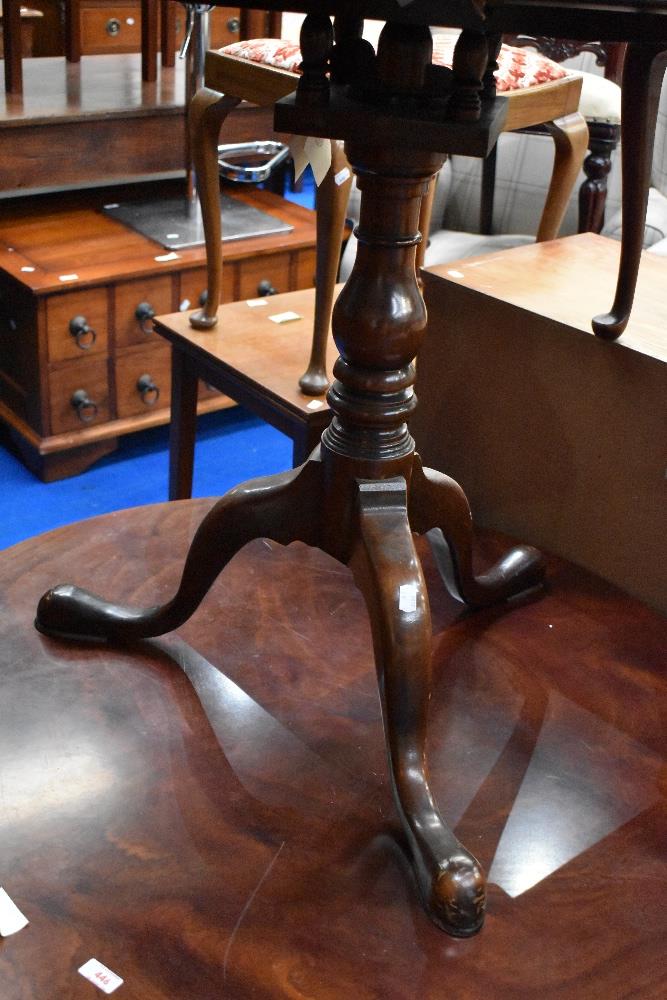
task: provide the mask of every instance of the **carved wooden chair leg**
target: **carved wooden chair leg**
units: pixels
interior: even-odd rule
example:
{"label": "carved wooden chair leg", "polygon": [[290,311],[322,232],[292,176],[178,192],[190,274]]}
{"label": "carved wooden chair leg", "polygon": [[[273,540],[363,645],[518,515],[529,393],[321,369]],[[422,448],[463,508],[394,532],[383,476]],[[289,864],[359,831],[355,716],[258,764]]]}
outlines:
{"label": "carved wooden chair leg", "polygon": [[248,542],[259,537],[268,537],[285,545],[297,539],[315,545],[319,537],[320,514],[322,509],[320,463],[312,460],[299,468],[280,475],[250,481],[230,491],[213,507],[198,529],[188,552],[180,585],[174,597],[164,605],[146,608],[137,608],[115,604],[72,585],[60,585],[48,591],[39,602],[35,624],[39,631],[58,638],[127,642],[163,634],[180,626],[192,615],[225,565]]}
{"label": "carved wooden chair leg", "polygon": [[548,241],[557,237],[575,181],[584,160],[588,148],[589,132],[586,121],[581,113],[576,112],[561,118],[545,123],[545,127],[554,140],[555,148],[555,157],[551,180],[537,235],[537,241]]}
{"label": "carved wooden chair leg", "polygon": [[320,395],[325,392],[329,384],[326,368],[326,352],[332,312],[334,289],[339,266],[342,237],[352,177],[344,151],[342,140],[331,140],[332,160],[330,169],[317,190],[317,218],[316,269],[313,337],[310,358],[307,369],[299,380],[300,389],[308,395]]}
{"label": "carved wooden chair leg", "polygon": [[472,563],[473,529],[471,512],[463,490],[453,479],[432,469],[424,468],[415,456],[410,492],[410,519],[413,530],[427,535],[442,579],[451,594],[471,607],[484,607],[503,600],[539,585],[544,580],[545,566],[542,555],[532,546],[518,546],[512,549],[490,570],[479,576],[474,575]]}
{"label": "carved wooden chair leg", "polygon": [[633,302],[643,241],[649,181],[658,104],[667,57],[664,46],[647,46],[629,43],[626,54],[623,73],[621,118],[623,130],[622,155],[622,185],[623,231],[619,272],[614,302],[609,313],[596,316],[593,320],[593,330],[597,336],[611,340],[618,338],[626,328]]}
{"label": "carved wooden chair leg", "polygon": [[580,187],[578,195],[578,233],[589,232],[600,233],[604,225],[608,183],[608,178],[612,164],[612,155],[620,140],[621,129],[619,124],[608,122],[589,122],[589,154],[584,158],[583,169],[585,178]]}
{"label": "carved wooden chair leg", "polygon": [[218,156],[218,145],[220,129],[225,118],[240,102],[240,98],[222,95],[218,92],[203,87],[192,100],[189,112],[189,123],[193,165],[196,173],[205,239],[207,264],[207,296],[203,309],[190,316],[190,324],[196,329],[209,329],[217,323],[217,310],[222,296],[222,261],[221,250],[222,228],[221,222]]}
{"label": "carved wooden chair leg", "polygon": [[408,521],[405,479],[397,478],[385,482],[359,482],[359,538],[350,563],[359,586],[365,597],[371,620],[379,685],[383,700],[384,723],[395,802],[410,846],[418,887],[429,916],[436,924],[455,936],[468,936],[481,929],[485,905],[485,882],[479,863],[459,842],[442,819],[430,791],[425,760],[425,749],[431,666],[431,621],[425,583]]}

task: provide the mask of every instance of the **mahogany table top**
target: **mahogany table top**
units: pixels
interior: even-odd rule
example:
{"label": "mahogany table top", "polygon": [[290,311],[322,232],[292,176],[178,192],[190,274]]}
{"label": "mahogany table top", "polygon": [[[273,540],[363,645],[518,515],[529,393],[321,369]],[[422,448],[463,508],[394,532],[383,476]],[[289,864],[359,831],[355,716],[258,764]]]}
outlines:
{"label": "mahogany table top", "polygon": [[[461,27],[480,27],[484,22],[493,31],[550,32],[558,36],[582,39],[594,38],[607,41],[642,41],[653,42],[667,38],[667,0],[486,0],[366,0],[357,0],[354,5],[355,12],[367,18],[398,21],[406,23]],[[333,14],[349,10],[349,0],[266,0],[262,5],[264,9]],[[243,0],[238,6],[252,8],[257,0]]]}
{"label": "mahogany table top", "polygon": [[63,577],[124,601],[148,605],[171,596],[189,539],[212,501],[197,500],[133,509],[57,530],[4,551],[0,560],[2,689],[0,702],[1,884],[29,919],[29,926],[0,942],[2,1000],[77,1000],[97,995],[76,969],[93,956],[126,980],[117,995],[124,1000],[194,1000],[307,997],[323,1000],[436,1000],[458,998],[597,1000],[664,997],[665,885],[667,828],[664,764],[667,681],[660,667],[667,644],[667,623],[611,587],[558,560],[551,560],[547,594],[468,616],[443,595],[426,558],[436,633],[429,758],[439,805],[490,872],[490,899],[485,930],[471,940],[450,939],[426,919],[412,885],[388,784],[370,637],[364,606],[347,570],[317,550],[255,541],[233,560],[191,621],[174,635],[124,650],[51,641],[32,629],[32,613],[43,590]]}

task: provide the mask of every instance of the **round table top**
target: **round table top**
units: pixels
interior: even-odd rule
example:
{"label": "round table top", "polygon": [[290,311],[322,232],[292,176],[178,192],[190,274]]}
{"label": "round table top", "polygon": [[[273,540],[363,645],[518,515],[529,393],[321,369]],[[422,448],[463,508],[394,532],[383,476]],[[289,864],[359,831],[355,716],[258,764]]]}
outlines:
{"label": "round table top", "polygon": [[31,623],[39,596],[48,586],[70,580],[114,599],[146,605],[167,599],[176,585],[189,539],[212,501],[197,500],[133,509],[62,528],[4,551],[0,560],[2,691],[0,700],[1,884],[30,922],[0,944],[2,1000],[91,997],[93,988],[76,970],[93,957],[125,980],[117,996],[142,1000],[213,1000],[221,997],[400,998],[658,997],[667,917],[664,899],[667,831],[664,774],[666,682],[659,668],[667,643],[667,624],[657,614],[571,566],[551,559],[548,590],[502,608],[467,615],[444,594],[425,554],[434,620],[434,678],[428,758],[440,809],[490,873],[487,925],[473,940],[454,940],[432,926],[420,908],[389,791],[367,613],[347,569],[317,550],[257,540],[232,560],[192,619],[177,634],[124,649],[59,642],[38,634]]}

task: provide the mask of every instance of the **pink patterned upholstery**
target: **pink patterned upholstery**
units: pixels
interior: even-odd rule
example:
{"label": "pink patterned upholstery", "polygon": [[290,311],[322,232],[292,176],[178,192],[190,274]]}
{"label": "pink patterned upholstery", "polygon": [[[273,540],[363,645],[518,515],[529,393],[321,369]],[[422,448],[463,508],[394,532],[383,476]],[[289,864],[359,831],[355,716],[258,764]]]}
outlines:
{"label": "pink patterned upholstery", "polygon": [[[527,88],[568,76],[567,70],[555,62],[533,51],[503,44],[498,60],[499,68],[496,74],[497,92],[504,92]],[[301,56],[299,43],[273,38],[262,38],[232,43],[219,51],[223,54],[233,56],[295,73],[300,71]],[[433,64],[451,67],[456,37],[449,34],[436,34],[433,40]]]}
{"label": "pink patterned upholstery", "polygon": [[219,50],[221,54],[237,57],[295,73],[300,72],[301,56],[299,43],[273,38],[258,38],[235,42]]}

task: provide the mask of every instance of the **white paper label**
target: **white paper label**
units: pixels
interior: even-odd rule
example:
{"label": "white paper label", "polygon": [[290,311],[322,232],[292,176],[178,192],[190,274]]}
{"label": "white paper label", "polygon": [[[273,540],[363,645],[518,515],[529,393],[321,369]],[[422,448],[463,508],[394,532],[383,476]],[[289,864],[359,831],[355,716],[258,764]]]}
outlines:
{"label": "white paper label", "polygon": [[295,180],[298,180],[301,175],[308,164],[308,159],[304,150],[305,142],[305,137],[300,135],[294,135],[289,138],[289,143],[290,153],[293,160]]}
{"label": "white paper label", "polygon": [[332,154],[331,153],[331,140],[319,137],[308,137],[304,145],[304,151],[310,163],[316,183],[318,186],[330,170]]}
{"label": "white paper label", "polygon": [[166,262],[180,259],[178,254],[174,252],[170,252],[165,254],[156,256],[154,259],[157,262]]}
{"label": "white paper label", "polygon": [[79,968],[78,972],[108,995],[117,989],[123,983],[123,979],[114,973],[96,959],[92,958]]}
{"label": "white paper label", "polygon": [[187,311],[190,307],[191,303],[189,299],[185,297],[179,305],[179,311],[183,312]]}
{"label": "white paper label", "polygon": [[253,308],[262,307],[268,305],[268,297],[260,297],[258,298],[250,299],[246,300],[247,307]]}
{"label": "white paper label", "polygon": [[75,273],[71,273],[58,276],[61,282],[69,282],[78,280],[79,276]]}
{"label": "white paper label", "polygon": [[334,179],[337,186],[341,185],[347,181],[351,175],[348,167],[343,167],[339,172],[335,174]]}
{"label": "white paper label", "polygon": [[7,937],[17,932],[27,925],[28,921],[11,899],[4,889],[0,887],[0,936]]}
{"label": "white paper label", "polygon": [[285,312],[274,314],[268,317],[274,323],[280,324],[301,319],[302,318],[298,313],[291,311],[285,311]]}
{"label": "white paper label", "polygon": [[400,586],[399,591],[399,610],[408,613],[416,612],[417,602],[417,588],[416,584],[408,584]]}
{"label": "white paper label", "polygon": [[307,408],[310,410],[315,410],[319,409],[324,406],[324,402],[321,400],[314,399],[307,404]]}

